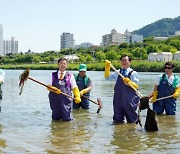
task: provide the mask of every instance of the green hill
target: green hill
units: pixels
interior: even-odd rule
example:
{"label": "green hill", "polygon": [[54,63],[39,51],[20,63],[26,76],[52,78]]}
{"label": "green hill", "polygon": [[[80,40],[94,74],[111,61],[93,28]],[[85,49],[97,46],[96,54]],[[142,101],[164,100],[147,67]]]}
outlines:
{"label": "green hill", "polygon": [[157,37],[166,37],[171,36],[175,34],[175,31],[180,31],[180,15],[179,17],[173,18],[164,18],[148,25],[143,27],[140,29],[136,30],[132,32],[134,34],[143,35],[144,38],[152,36]]}

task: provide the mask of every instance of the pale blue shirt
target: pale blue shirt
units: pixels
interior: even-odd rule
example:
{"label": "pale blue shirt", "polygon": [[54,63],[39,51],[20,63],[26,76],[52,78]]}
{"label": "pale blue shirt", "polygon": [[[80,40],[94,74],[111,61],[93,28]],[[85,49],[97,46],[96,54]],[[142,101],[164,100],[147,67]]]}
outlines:
{"label": "pale blue shirt", "polygon": [[4,82],[5,74],[4,70],[0,69],[0,79],[3,83]]}
{"label": "pale blue shirt", "polygon": [[[134,70],[130,76],[131,81],[135,82],[137,85],[139,81],[138,73],[135,71]],[[112,72],[114,73],[111,73],[109,77],[108,76],[107,80],[116,80],[116,82],[119,75],[117,72]],[[129,67],[129,68],[126,69],[126,71],[125,75],[128,75],[130,71],[131,72],[133,69]],[[119,70],[116,71],[120,72],[120,68]]]}

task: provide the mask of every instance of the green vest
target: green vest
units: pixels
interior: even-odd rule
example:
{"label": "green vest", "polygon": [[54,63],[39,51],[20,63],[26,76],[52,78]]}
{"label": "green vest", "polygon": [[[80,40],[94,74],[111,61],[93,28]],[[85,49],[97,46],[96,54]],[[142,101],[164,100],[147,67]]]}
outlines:
{"label": "green vest", "polygon": [[[177,86],[179,82],[179,78],[175,75],[174,76],[174,80],[172,84],[172,85],[175,89],[176,87]],[[160,79],[160,83],[161,81],[162,80],[168,80],[166,73],[165,75],[164,73]]]}
{"label": "green vest", "polygon": [[[86,75],[84,76],[84,80],[85,84],[84,82],[85,86],[88,86],[88,81],[89,77]],[[79,73],[75,74],[74,75],[75,79],[77,82],[78,75]],[[80,75],[79,78],[81,78]]]}

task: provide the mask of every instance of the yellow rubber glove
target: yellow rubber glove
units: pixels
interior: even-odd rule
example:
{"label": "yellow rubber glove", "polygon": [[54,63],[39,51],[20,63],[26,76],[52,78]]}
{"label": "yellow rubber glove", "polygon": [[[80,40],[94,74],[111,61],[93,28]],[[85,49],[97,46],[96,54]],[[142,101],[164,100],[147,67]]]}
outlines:
{"label": "yellow rubber glove", "polygon": [[156,102],[156,100],[158,95],[158,91],[154,91],[153,94],[153,98],[152,96],[151,102],[154,102],[152,103]]}
{"label": "yellow rubber glove", "polygon": [[128,82],[132,81],[128,78],[123,78],[123,82],[126,84],[128,84]]}
{"label": "yellow rubber glove", "polygon": [[134,82],[130,81],[131,85],[136,89],[138,89],[138,85]]}
{"label": "yellow rubber glove", "polygon": [[132,86],[136,89],[138,89],[138,85],[134,82],[132,81],[128,78],[124,78],[123,81],[124,83],[130,87],[132,87]]}
{"label": "yellow rubber glove", "polygon": [[84,89],[80,91],[80,95],[86,94],[88,91],[87,87],[86,89]]}
{"label": "yellow rubber glove", "polygon": [[175,91],[173,95],[174,98],[177,98],[180,94],[180,87],[178,87]]}
{"label": "yellow rubber glove", "polygon": [[110,66],[111,62],[109,60],[105,60],[105,70],[104,77],[107,78],[110,76]]}
{"label": "yellow rubber glove", "polygon": [[75,101],[78,105],[81,101],[80,94],[78,87],[75,87],[73,90],[73,92],[75,97]]}
{"label": "yellow rubber glove", "polygon": [[48,90],[57,94],[60,94],[61,92],[61,90],[53,86],[49,85],[48,84],[47,90]]}

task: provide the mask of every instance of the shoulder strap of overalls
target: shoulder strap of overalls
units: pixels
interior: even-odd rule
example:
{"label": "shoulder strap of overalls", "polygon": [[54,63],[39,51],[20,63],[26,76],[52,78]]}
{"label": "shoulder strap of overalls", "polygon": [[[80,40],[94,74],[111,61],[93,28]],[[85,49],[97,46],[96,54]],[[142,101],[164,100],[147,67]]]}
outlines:
{"label": "shoulder strap of overalls", "polygon": [[129,80],[131,75],[133,71],[133,70],[131,70],[128,75]]}
{"label": "shoulder strap of overalls", "polygon": [[[128,75],[129,80],[131,75],[134,70],[131,70],[128,74]],[[122,73],[122,68],[120,68],[120,73]]]}
{"label": "shoulder strap of overalls", "polygon": [[162,80],[168,80],[166,78],[166,74],[165,73],[160,77],[159,84],[160,84]]}
{"label": "shoulder strap of overalls", "polygon": [[165,78],[166,80],[166,76],[165,72],[162,76],[163,81]]}
{"label": "shoulder strap of overalls", "polygon": [[88,85],[88,81],[89,77],[86,75],[85,74],[84,81],[86,87]]}
{"label": "shoulder strap of overalls", "polygon": [[56,72],[52,72],[52,84],[54,79],[58,79],[58,69]]}
{"label": "shoulder strap of overalls", "polygon": [[71,88],[71,84],[70,81],[72,74],[71,74],[68,72],[67,71],[65,75],[66,79],[66,82],[68,87]]}

